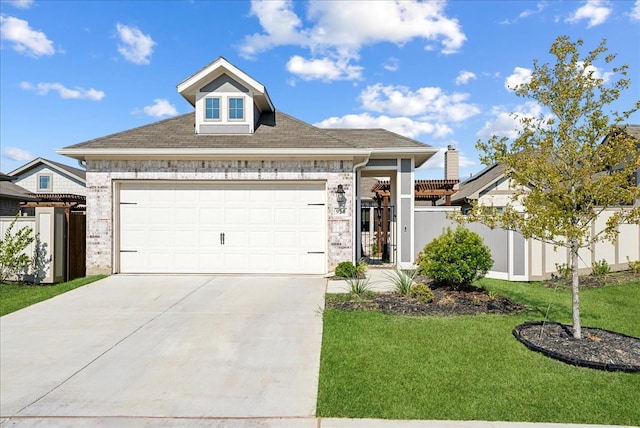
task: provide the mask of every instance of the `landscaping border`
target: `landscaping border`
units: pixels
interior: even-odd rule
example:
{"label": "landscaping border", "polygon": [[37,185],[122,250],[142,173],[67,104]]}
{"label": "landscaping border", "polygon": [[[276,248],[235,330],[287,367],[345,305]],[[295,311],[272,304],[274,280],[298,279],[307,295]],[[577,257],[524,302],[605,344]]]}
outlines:
{"label": "landscaping border", "polygon": [[[532,325],[558,325],[562,327],[572,327],[569,325],[555,322],[541,321],[528,321],[515,327],[512,332],[515,338],[522,343],[529,349],[533,351],[539,352],[546,356],[563,362],[571,365],[607,371],[619,371],[631,373],[640,372],[640,364],[636,365],[632,365],[609,363],[605,363],[573,358],[569,356],[543,347],[535,344],[526,338],[521,334],[521,330]],[[591,327],[582,327],[583,330],[599,331],[633,339],[640,341],[640,338],[604,329]]]}

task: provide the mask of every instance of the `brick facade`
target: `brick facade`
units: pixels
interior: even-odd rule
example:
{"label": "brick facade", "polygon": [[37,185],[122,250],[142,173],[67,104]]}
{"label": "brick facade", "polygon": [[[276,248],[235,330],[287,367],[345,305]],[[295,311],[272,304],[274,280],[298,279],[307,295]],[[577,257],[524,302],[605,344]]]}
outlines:
{"label": "brick facade", "polygon": [[[87,202],[87,274],[113,273],[114,223],[114,182],[121,180],[156,180],[277,181],[325,181],[327,192],[327,217],[328,221],[327,234],[328,244],[327,265],[331,272],[339,262],[353,259],[353,235],[354,229],[353,196],[353,165],[351,160],[306,160],[302,161],[280,160],[218,160],[214,161],[190,160],[100,160],[87,162],[86,190]],[[335,190],[339,184],[343,185],[348,202],[344,213],[338,213]]]}

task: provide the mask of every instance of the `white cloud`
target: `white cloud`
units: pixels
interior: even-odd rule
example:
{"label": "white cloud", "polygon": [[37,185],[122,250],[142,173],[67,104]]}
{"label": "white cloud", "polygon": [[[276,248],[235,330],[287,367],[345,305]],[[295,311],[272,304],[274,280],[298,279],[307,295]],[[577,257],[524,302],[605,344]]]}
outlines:
{"label": "white cloud", "polygon": [[367,113],[357,114],[359,115],[352,114],[339,117],[331,117],[313,125],[322,128],[355,128],[359,129],[382,128],[391,131],[409,138],[415,138],[419,135],[424,134],[430,134],[435,137],[440,138],[450,135],[453,131],[445,124],[435,124],[424,121],[416,120],[406,117],[390,117],[385,115],[374,117]]}
{"label": "white cloud", "polygon": [[363,89],[359,97],[361,101],[363,109],[374,112],[405,116],[421,116],[423,120],[440,122],[451,121],[457,122],[465,120],[480,113],[480,109],[476,106],[465,102],[470,94],[462,93],[447,94],[439,87],[426,87],[420,88],[414,92],[407,87],[388,85],[376,84]]}
{"label": "white cloud", "polygon": [[334,60],[330,58],[325,58],[308,60],[296,55],[291,58],[285,66],[289,72],[298,76],[304,80],[322,80],[326,81],[339,80],[356,80],[361,78],[362,72],[362,67],[351,65],[348,63],[348,59],[340,58]]}
{"label": "white cloud", "polygon": [[506,89],[510,91],[515,91],[519,85],[529,83],[531,80],[532,74],[532,70],[525,68],[519,67],[515,67],[513,73],[507,77],[504,84]]}
{"label": "white cloud", "polygon": [[462,85],[467,84],[470,80],[474,80],[478,78],[477,77],[475,73],[468,71],[464,70],[459,73],[455,80],[455,84],[458,85]]}
{"label": "white cloud", "polygon": [[127,60],[135,64],[150,64],[150,58],[153,52],[153,47],[157,44],[150,36],[141,32],[138,28],[132,26],[128,26],[118,23],[116,27],[121,43],[118,47],[118,52]]}
{"label": "white cloud", "polygon": [[[155,117],[174,116],[178,114],[178,112],[174,105],[173,105],[166,99],[154,99],[154,104],[147,106],[143,107],[141,112],[149,116]],[[134,114],[140,113],[140,110],[134,110]]]}
{"label": "white cloud", "polygon": [[35,91],[37,95],[45,96],[52,91],[57,92],[62,99],[86,99],[94,101],[98,101],[105,97],[105,93],[102,91],[96,90],[92,88],[88,89],[85,89],[78,87],[72,89],[66,87],[60,83],[48,83],[42,82],[35,85],[29,82],[24,81],[20,83],[20,87],[25,90]]}
{"label": "white cloud", "polygon": [[571,23],[577,23],[583,20],[588,20],[587,28],[589,28],[605,23],[612,10],[609,6],[609,2],[605,0],[587,0],[586,3],[569,16],[565,21]]}
{"label": "white cloud", "polygon": [[11,16],[5,17],[0,15],[0,39],[6,40],[12,42],[14,50],[27,55],[35,57],[39,57],[45,55],[53,55],[55,52],[52,41],[48,39],[45,33],[31,29],[28,22]]}
{"label": "white cloud", "polygon": [[536,5],[536,9],[526,9],[518,15],[518,17],[514,19],[506,19],[499,23],[504,24],[514,24],[520,20],[542,12],[546,7],[546,2],[538,2]]}
{"label": "white cloud", "polygon": [[[328,76],[337,75],[341,79],[348,77],[359,80],[361,72],[350,70],[341,73],[326,72],[328,63],[345,64],[358,59],[358,52],[362,46],[386,42],[402,45],[415,39],[423,39],[426,43],[425,49],[431,50],[433,42],[441,42],[441,53],[448,54],[458,52],[466,38],[457,20],[447,17],[444,12],[446,2],[422,2],[414,0],[398,2],[377,1],[337,2],[309,2],[307,13],[308,27],[295,13],[293,0],[264,1],[254,0],[251,5],[251,15],[256,16],[264,31],[246,36],[239,50],[243,57],[250,58],[261,52],[283,45],[293,45],[309,49],[312,59],[303,60],[300,55],[290,59],[291,67],[298,66],[304,70],[322,65],[322,72],[300,73],[309,79],[316,78],[327,80]],[[388,67],[395,67],[392,61]]]}
{"label": "white cloud", "polygon": [[399,62],[398,58],[392,57],[390,57],[384,65],[383,63],[383,68],[387,70],[388,71],[394,72],[398,70],[399,70]]}
{"label": "white cloud", "polygon": [[17,8],[22,9],[26,9],[30,8],[33,4],[35,0],[3,0]]}
{"label": "white cloud", "polygon": [[640,0],[636,0],[634,5],[629,14],[631,20],[634,21],[640,21]]}
{"label": "white cloud", "polygon": [[517,137],[518,132],[521,128],[519,118],[527,117],[532,118],[540,118],[542,113],[542,108],[538,103],[531,101],[516,107],[516,111],[511,113],[500,107],[495,107],[492,112],[495,117],[491,120],[486,122],[482,129],[477,132],[476,137],[483,139],[487,139],[495,135],[502,137],[513,138]]}
{"label": "white cloud", "polygon": [[6,158],[11,160],[25,162],[33,159],[34,157],[29,151],[19,148],[10,146],[3,149],[2,156]]}

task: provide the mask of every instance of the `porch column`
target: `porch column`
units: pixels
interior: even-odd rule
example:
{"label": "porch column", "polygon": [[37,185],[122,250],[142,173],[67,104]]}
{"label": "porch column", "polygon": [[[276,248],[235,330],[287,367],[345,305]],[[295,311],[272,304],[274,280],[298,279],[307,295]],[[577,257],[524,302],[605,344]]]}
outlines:
{"label": "porch column", "polygon": [[414,243],[414,214],[413,216],[415,202],[414,191],[414,167],[415,163],[413,158],[399,159],[398,165],[399,169],[398,179],[396,184],[397,204],[397,246],[398,264],[400,268],[407,269],[413,268],[415,258]]}

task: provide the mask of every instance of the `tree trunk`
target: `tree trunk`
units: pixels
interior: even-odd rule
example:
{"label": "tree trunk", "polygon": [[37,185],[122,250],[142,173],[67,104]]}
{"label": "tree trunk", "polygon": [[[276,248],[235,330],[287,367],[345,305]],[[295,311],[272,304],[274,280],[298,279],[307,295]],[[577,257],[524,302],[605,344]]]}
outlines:
{"label": "tree trunk", "polygon": [[582,339],[580,318],[579,295],[579,286],[578,263],[579,259],[578,254],[578,246],[576,241],[572,241],[570,245],[572,276],[572,303],[573,325],[573,338]]}

